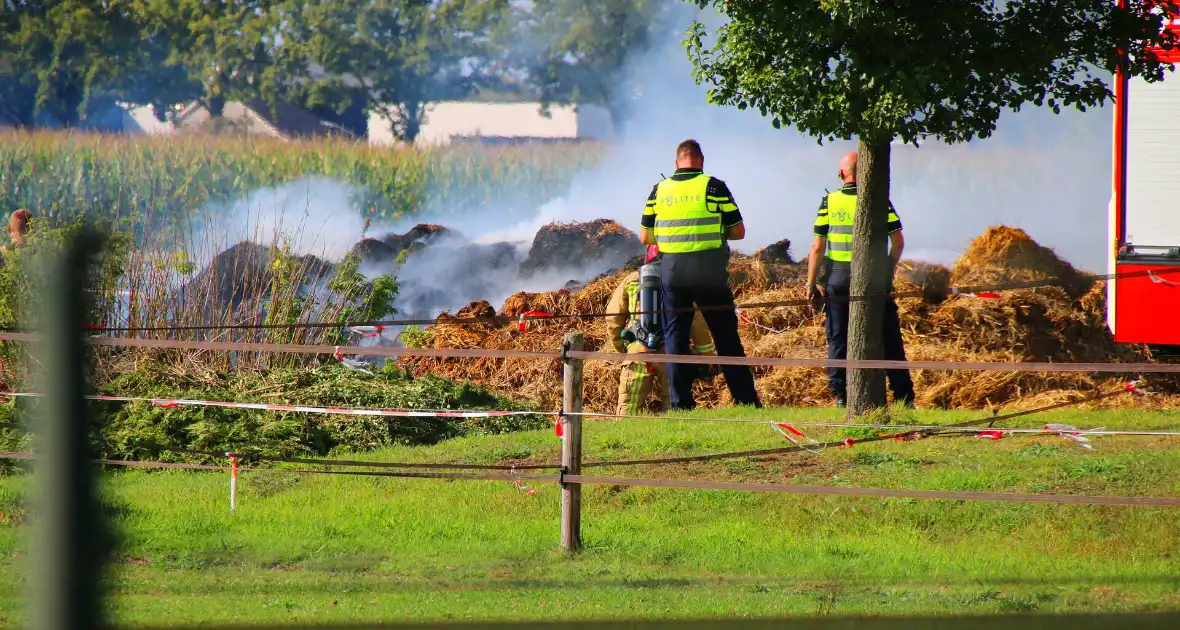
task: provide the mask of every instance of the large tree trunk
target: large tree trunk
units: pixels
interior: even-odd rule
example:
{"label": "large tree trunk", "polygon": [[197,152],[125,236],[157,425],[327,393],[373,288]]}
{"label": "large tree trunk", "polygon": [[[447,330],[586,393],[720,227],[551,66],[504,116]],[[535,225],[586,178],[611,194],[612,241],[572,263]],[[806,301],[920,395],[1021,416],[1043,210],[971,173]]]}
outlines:
{"label": "large tree trunk", "polygon": [[52,95],[44,106],[44,110],[53,115],[64,128],[75,128],[82,119],[81,113],[84,96],[82,88],[73,82],[73,77],[67,76],[57,76],[47,79],[55,84]]}
{"label": "large tree trunk", "polygon": [[402,107],[403,116],[402,114],[403,129],[402,138],[412,146],[420,133],[426,117],[425,112],[426,104],[418,101],[408,100]]}
{"label": "large tree trunk", "polygon": [[210,80],[206,85],[205,93],[204,105],[212,119],[217,120],[223,116],[226,100],[225,96],[226,78],[221,72],[215,71]]}
{"label": "large tree trunk", "polygon": [[[889,272],[886,228],[888,217],[890,178],[890,141],[871,141],[860,139],[858,146],[857,185],[857,208],[854,222],[850,296],[854,297],[850,307],[847,356],[849,360],[883,360],[883,298],[879,297],[888,290]],[[854,369],[847,372],[847,407],[849,415],[860,416],[886,404],[885,374],[883,370]]]}
{"label": "large tree trunk", "polygon": [[212,119],[218,119],[223,116],[225,104],[225,98],[220,91],[218,91],[209,95],[206,99],[206,108]]}

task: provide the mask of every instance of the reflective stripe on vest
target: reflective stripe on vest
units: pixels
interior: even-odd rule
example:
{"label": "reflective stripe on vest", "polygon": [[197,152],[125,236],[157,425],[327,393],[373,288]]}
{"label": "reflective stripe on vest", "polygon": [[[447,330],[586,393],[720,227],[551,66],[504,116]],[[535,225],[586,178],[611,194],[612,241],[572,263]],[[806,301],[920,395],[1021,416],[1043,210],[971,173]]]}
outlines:
{"label": "reflective stripe on vest", "polygon": [[720,212],[709,212],[706,191],[710,177],[702,173],[690,179],[678,181],[670,178],[663,180],[657,185],[655,235],[657,244],[662,253],[676,254],[717,249],[723,246],[723,230]]}
{"label": "reflective stripe on vest", "polygon": [[639,300],[638,298],[639,280],[626,282],[625,289],[627,297],[627,308],[630,315],[628,319],[628,327],[637,323],[638,317],[637,313],[639,309]]}
{"label": "reflective stripe on vest", "polygon": [[853,223],[856,209],[857,197],[840,191],[830,193],[827,197],[828,225],[827,248],[827,257],[834,261],[850,263],[852,258]]}

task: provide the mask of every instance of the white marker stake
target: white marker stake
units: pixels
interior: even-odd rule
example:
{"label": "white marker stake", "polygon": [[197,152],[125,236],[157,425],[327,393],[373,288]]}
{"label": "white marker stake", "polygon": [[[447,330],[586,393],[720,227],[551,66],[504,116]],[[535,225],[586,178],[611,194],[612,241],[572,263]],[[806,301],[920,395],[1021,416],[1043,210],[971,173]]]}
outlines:
{"label": "white marker stake", "polygon": [[238,469],[238,465],[235,452],[228,452],[227,455],[229,457],[231,465],[230,492],[230,510],[231,514],[235,513],[236,501],[236,485]]}

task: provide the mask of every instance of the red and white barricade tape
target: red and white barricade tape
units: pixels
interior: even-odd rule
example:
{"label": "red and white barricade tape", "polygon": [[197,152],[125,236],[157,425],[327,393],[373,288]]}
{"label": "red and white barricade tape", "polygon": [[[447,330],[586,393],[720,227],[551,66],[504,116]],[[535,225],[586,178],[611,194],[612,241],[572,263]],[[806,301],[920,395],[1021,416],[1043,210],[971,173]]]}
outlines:
{"label": "red and white barricade tape", "polygon": [[[536,495],[536,489],[529,486],[523,485],[520,479],[513,479],[513,485],[518,490],[524,492],[528,495]],[[514,466],[510,471],[508,475],[515,477],[517,472]]]}
{"label": "red and white barricade tape", "polygon": [[[811,453],[816,454],[823,451],[825,447],[812,438],[808,437],[798,430],[789,424],[783,423],[770,423],[772,427],[780,433],[785,438],[793,444]],[[818,449],[808,447],[820,446]]]}
{"label": "red and white barricade tape", "polygon": [[339,346],[336,346],[333,355],[333,357],[346,367],[350,369],[372,375],[373,373],[366,368],[367,364],[343,356]]}
{"label": "red and white barricade tape", "polygon": [[960,295],[968,297],[974,297],[990,299],[1003,299],[999,293],[983,291],[985,292],[966,292],[956,288],[951,288],[949,292],[953,295]]}
{"label": "red and white barricade tape", "polygon": [[[235,402],[219,401],[92,395],[86,397],[91,400],[129,402],[147,402],[158,408],[177,408],[183,406],[217,407],[318,414],[364,416],[481,418],[529,415],[556,415],[558,412],[530,411],[457,411],[435,410],[397,410],[321,407],[317,406]],[[28,393],[4,392],[0,396],[23,397],[42,397],[42,393]]]}
{"label": "red and white barricade tape", "polygon": [[735,308],[735,311],[741,321],[746,324],[766,331],[772,334],[780,334],[786,332],[786,330],[780,330],[771,328],[755,321],[747,315],[739,308]]}
{"label": "red and white barricade tape", "polygon": [[529,322],[534,318],[548,318],[553,317],[552,314],[543,311],[535,310],[530,310],[520,315],[518,319],[518,330],[523,332],[527,330],[529,326]]}
{"label": "red and white barricade tape", "polygon": [[369,326],[367,325],[349,326],[348,331],[367,337],[381,337],[386,329],[386,326],[377,325]]}
{"label": "red and white barricade tape", "polygon": [[1101,431],[1105,428],[1103,427],[1087,431],[1078,431],[1075,426],[1056,423],[1051,423],[1043,426],[1044,431],[1055,431],[1062,437],[1073,441],[1083,448],[1093,450],[1093,445],[1089,444],[1089,439],[1081,434],[1089,432],[1096,432]]}
{"label": "red and white barricade tape", "polygon": [[1180,282],[1166,280],[1157,276],[1149,270],[1147,274],[1151,282],[1157,284],[1161,284],[1169,286],[1180,286]]}

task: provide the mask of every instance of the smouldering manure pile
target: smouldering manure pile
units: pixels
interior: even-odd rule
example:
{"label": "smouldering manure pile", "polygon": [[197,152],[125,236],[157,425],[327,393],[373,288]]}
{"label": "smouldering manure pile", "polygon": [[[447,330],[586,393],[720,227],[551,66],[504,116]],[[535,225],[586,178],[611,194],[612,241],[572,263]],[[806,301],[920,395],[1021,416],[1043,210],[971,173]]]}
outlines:
{"label": "smouldering manure pile", "polygon": [[[570,287],[606,272],[612,272],[643,253],[644,247],[633,233],[612,220],[601,219],[585,223],[550,224],[541,227],[526,250],[525,243],[474,243],[452,228],[422,223],[403,234],[391,233],[362,239],[352,249],[359,259],[359,271],[370,275],[389,274],[397,277],[399,288],[395,304],[399,318],[425,319],[475,299],[502,299],[527,284],[550,288]],[[203,311],[212,314],[234,311],[239,318],[261,317],[265,295],[275,283],[272,248],[244,241],[222,251],[180,291],[192,296]],[[303,292],[317,292],[332,284],[337,265],[307,254],[291,261],[304,283]]]}
{"label": "smouldering manure pile", "polygon": [[[1018,229],[995,226],[974,240],[952,269],[904,260],[894,281],[897,291],[925,291],[928,297],[898,299],[908,357],[915,360],[1102,362],[1150,360],[1141,348],[1114,345],[1105,321],[1105,283],[1092,281]],[[1125,382],[1125,377],[1064,373],[958,372],[915,370],[919,406],[976,409],[1002,405],[1027,408],[1101,392]],[[562,372],[557,361],[403,359],[401,363],[420,373],[433,373],[457,380],[469,380],[500,394],[537,401],[548,409],[558,407]],[[567,331],[581,330],[592,348],[609,351],[603,319],[560,319],[551,321],[534,320],[523,333],[513,325],[437,325],[429,328],[428,347],[554,351]],[[753,321],[778,333],[742,323],[741,334],[748,354],[752,356],[826,358],[823,315],[813,316],[799,306],[747,311]],[[804,299],[805,264],[762,262],[772,256],[763,250],[751,256],[735,254],[730,265],[731,283],[739,302],[754,303]],[[507,299],[497,313],[511,320],[532,309],[556,314],[604,312],[611,292],[635,263],[579,287],[544,293],[517,293]],[[763,402],[777,406],[831,404],[822,368],[754,368]],[[585,400],[588,411],[612,412],[617,398],[618,364],[594,361],[586,364]],[[1064,278],[1068,285],[1003,291],[1001,300],[945,294],[945,287],[1042,280]],[[1160,375],[1151,378],[1147,387],[1173,396],[1119,397],[1097,404],[1176,405],[1180,380]],[[702,407],[731,404],[721,377],[696,384],[697,398]],[[496,313],[489,303],[472,303],[454,316]]]}

